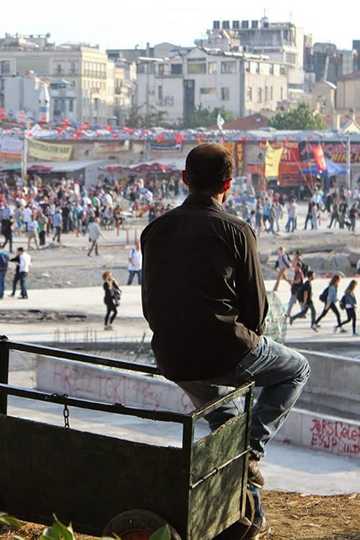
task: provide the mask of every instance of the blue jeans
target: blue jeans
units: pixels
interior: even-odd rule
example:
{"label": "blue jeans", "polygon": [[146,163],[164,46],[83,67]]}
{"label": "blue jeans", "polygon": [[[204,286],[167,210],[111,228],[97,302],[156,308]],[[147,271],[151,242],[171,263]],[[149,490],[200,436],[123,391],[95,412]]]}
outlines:
{"label": "blue jeans", "polygon": [[132,285],[135,275],[137,275],[138,280],[138,284],[141,285],[142,283],[142,270],[134,271],[136,270],[129,270],[129,275],[127,285]]}
{"label": "blue jeans", "polygon": [[0,298],[2,298],[4,297],[5,287],[5,278],[6,272],[4,271],[0,271]]}
{"label": "blue jeans", "polygon": [[[197,381],[187,381],[178,383],[187,394],[197,408],[212,400],[222,397],[229,392],[228,387],[237,387],[250,380],[255,381],[255,386],[262,387],[261,391],[253,410],[252,423],[250,435],[250,445],[253,452],[259,458],[264,455],[266,443],[272,438],[284,422],[301,394],[310,374],[310,367],[305,357],[296,351],[276,342],[270,338],[262,336],[255,350],[248,353],[233,370],[221,376],[212,379]],[[207,416],[211,429],[215,429],[229,418],[239,414],[239,408],[235,401]]]}
{"label": "blue jeans", "polygon": [[26,298],[28,297],[27,288],[27,277],[28,273],[26,272],[20,272],[20,281],[21,293],[21,297]]}

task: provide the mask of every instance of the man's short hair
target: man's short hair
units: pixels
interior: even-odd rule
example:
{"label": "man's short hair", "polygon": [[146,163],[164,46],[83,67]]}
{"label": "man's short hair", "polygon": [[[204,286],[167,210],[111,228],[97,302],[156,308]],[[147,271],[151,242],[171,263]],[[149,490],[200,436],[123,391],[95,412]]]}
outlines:
{"label": "man's short hair", "polygon": [[232,177],[232,162],[231,155],[223,145],[217,144],[201,144],[189,152],[186,161],[186,171],[190,187],[198,191],[204,191],[212,193],[222,193],[223,182]]}

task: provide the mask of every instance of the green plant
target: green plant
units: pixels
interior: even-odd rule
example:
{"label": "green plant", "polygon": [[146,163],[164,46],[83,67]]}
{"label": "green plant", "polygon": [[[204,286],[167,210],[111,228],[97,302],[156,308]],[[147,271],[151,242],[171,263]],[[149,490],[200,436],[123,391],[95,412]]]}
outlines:
{"label": "green plant", "polygon": [[[60,522],[54,514],[54,519],[53,524],[49,527],[45,528],[41,535],[39,540],[77,540],[71,524],[67,526]],[[24,524],[23,522],[5,513],[0,513],[0,525],[16,531],[22,528]],[[165,524],[165,526],[156,531],[151,535],[150,540],[171,540],[171,534],[169,526]],[[20,536],[14,536],[12,540],[25,540]],[[114,538],[109,539],[104,537],[102,540],[114,540]],[[114,537],[118,540],[122,539],[119,537]]]}
{"label": "green plant", "polygon": [[270,126],[279,130],[321,130],[325,128],[324,122],[321,116],[317,113],[312,111],[310,107],[305,103],[300,103],[299,105],[287,112],[279,112],[273,116],[273,117],[270,121]]}

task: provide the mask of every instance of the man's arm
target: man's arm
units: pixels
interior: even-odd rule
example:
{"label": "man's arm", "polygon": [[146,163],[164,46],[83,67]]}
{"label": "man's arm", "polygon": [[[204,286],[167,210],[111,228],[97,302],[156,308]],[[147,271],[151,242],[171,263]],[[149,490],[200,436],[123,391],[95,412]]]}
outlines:
{"label": "man's arm", "polygon": [[260,263],[257,251],[257,246],[256,235],[250,226],[246,225],[241,228],[236,236],[236,252],[237,260],[235,285],[238,299],[239,320],[243,323],[245,327],[259,335],[263,333],[265,325],[265,321],[268,310],[268,305],[266,292]]}

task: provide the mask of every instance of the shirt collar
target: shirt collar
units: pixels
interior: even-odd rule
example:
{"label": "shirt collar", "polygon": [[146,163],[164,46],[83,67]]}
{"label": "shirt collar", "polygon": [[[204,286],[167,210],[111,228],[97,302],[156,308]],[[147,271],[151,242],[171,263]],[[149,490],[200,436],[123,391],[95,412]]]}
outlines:
{"label": "shirt collar", "polygon": [[208,194],[202,193],[191,193],[183,203],[184,206],[201,207],[209,207],[218,211],[224,211],[223,207],[215,198]]}

